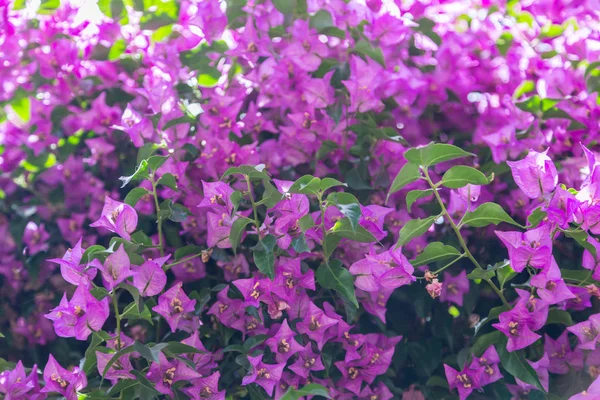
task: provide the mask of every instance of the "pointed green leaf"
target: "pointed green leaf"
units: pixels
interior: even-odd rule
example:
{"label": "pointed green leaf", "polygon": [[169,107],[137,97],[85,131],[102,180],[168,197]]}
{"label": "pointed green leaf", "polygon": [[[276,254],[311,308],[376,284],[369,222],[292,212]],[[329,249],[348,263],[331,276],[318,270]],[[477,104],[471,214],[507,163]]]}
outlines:
{"label": "pointed green leaf", "polygon": [[401,229],[399,233],[399,239],[396,246],[401,246],[406,244],[413,239],[422,235],[432,226],[434,222],[438,217],[436,216],[431,216],[424,219],[417,219],[409,220]]}
{"label": "pointed green leaf", "polygon": [[324,192],[328,189],[334,187],[343,186],[347,187],[347,184],[344,183],[336,179],[327,177],[321,180],[320,185],[320,189],[323,193]]}
{"label": "pointed green leaf", "polygon": [[353,195],[349,193],[339,192],[335,193],[331,193],[327,198],[327,205],[335,205],[339,209],[341,213],[349,219],[352,227],[353,231],[355,231],[360,219],[361,214],[361,210],[359,202],[357,198]]}
{"label": "pointed green leaf", "polygon": [[477,169],[470,167],[461,165],[457,165],[449,169],[444,175],[441,182],[443,186],[453,189],[461,188],[469,184],[476,185],[486,185],[490,182],[487,177]]}
{"label": "pointed green leaf", "polygon": [[433,194],[433,190],[431,189],[428,189],[424,190],[413,190],[407,193],[406,198],[406,204],[408,212],[410,213],[412,208],[412,205],[419,199],[427,197]]}
{"label": "pointed green leaf", "polygon": [[239,217],[239,218],[235,220],[232,226],[229,239],[233,250],[235,255],[238,249],[242,237],[244,232],[247,225],[255,222],[251,219],[243,217]]}
{"label": "pointed green leaf", "polygon": [[409,162],[427,167],[430,167],[443,162],[475,155],[472,153],[467,152],[456,146],[449,144],[435,143],[431,143],[426,146],[418,148],[411,148],[405,152],[404,156]]}
{"label": "pointed green leaf", "polygon": [[131,190],[126,196],[124,200],[125,203],[133,207],[135,207],[135,206],[140,199],[150,193],[144,188],[139,187]]}
{"label": "pointed green leaf", "polygon": [[274,250],[276,243],[276,238],[272,235],[268,235],[261,240],[257,244],[253,249],[253,255],[254,261],[257,267],[260,271],[266,275],[271,279],[275,278],[274,277]]}
{"label": "pointed green leaf", "polygon": [[321,180],[311,175],[305,175],[294,182],[288,191],[289,193],[302,194],[316,194],[319,192],[321,184]]}
{"label": "pointed green leaf", "polygon": [[409,162],[403,166],[397,175],[392,184],[386,198],[386,203],[390,196],[390,195],[400,190],[410,183],[411,183],[419,179],[421,176],[418,164]]}
{"label": "pointed green leaf", "polygon": [[449,261],[456,258],[461,257],[462,254],[455,248],[451,246],[442,244],[441,242],[434,242],[429,244],[428,244],[421,254],[418,255],[415,259],[411,261],[411,264],[416,267],[429,264],[436,262],[443,261]]}
{"label": "pointed green leaf", "polygon": [[502,367],[510,374],[514,377],[524,382],[534,386],[539,390],[546,393],[535,370],[531,366],[524,357],[524,353],[522,350],[510,352],[506,349],[506,343],[501,342],[496,344],[496,349],[500,358]]}
{"label": "pointed green leaf", "polygon": [[173,174],[169,173],[164,173],[158,181],[157,184],[163,185],[172,189],[173,190],[178,191],[177,182],[177,180]]}
{"label": "pointed green leaf", "polygon": [[376,238],[368,231],[363,227],[359,225],[354,230],[348,217],[341,219],[337,221],[330,231],[332,233],[340,236],[346,238],[359,242],[368,243],[375,242]]}
{"label": "pointed green leaf", "polygon": [[340,260],[333,260],[328,263],[324,263],[317,269],[316,276],[316,280],[322,287],[334,290],[347,299],[358,309],[358,302],[355,295],[354,284],[354,276],[345,268]]}
{"label": "pointed green leaf", "polygon": [[501,206],[495,203],[488,202],[480,205],[472,212],[467,212],[464,217],[461,223],[461,226],[468,225],[472,227],[483,227],[492,224],[497,225],[504,222],[520,227],[521,225],[517,223],[514,219],[507,214]]}

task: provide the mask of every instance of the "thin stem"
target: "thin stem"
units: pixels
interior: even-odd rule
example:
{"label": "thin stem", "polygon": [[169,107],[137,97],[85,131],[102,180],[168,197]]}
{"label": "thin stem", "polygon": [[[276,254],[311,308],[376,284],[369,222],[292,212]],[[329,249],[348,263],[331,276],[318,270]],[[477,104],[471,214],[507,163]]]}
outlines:
{"label": "thin stem", "polygon": [[437,275],[442,272],[446,269],[454,264],[466,256],[467,255],[463,254],[451,262],[450,262],[445,265],[432,273],[432,274]]}
{"label": "thin stem", "polygon": [[[441,208],[443,214],[450,224],[457,237],[466,257],[470,259],[477,269],[484,270],[469,250],[460,232],[459,228],[453,220],[446,208],[442,199],[438,192],[437,187],[430,178],[427,168],[423,170],[426,180],[432,189],[433,193]],[[497,294],[505,306],[509,306],[509,304],[501,291],[493,282],[490,278],[484,279]]]}
{"label": "thin stem", "polygon": [[159,241],[159,250],[161,257],[164,256],[163,236],[162,233],[162,220],[160,216],[160,208],[158,200],[157,190],[157,186],[153,178],[150,180],[153,188],[153,196],[156,210],[157,218],[157,225]]}
{"label": "thin stem", "polygon": [[319,206],[321,218],[320,226],[323,234],[322,246],[325,259],[325,261],[328,265],[329,255],[327,251],[326,239],[327,233],[325,227],[325,212],[324,208],[322,204],[322,193],[318,192],[317,195]]}
{"label": "thin stem", "polygon": [[249,198],[250,199],[253,210],[254,219],[254,223],[257,229],[257,232],[260,240],[260,227],[257,210],[257,207],[252,193],[250,180],[249,176],[245,176]]}
{"label": "thin stem", "polygon": [[168,264],[163,267],[164,270],[167,271],[174,266],[179,264],[184,263],[195,258],[202,256],[203,253],[202,252],[193,255],[187,258],[182,259],[178,261]]}
{"label": "thin stem", "polygon": [[121,317],[119,313],[118,304],[118,296],[116,293],[116,289],[111,296],[115,315],[116,321],[116,329],[117,345],[117,349],[120,350],[121,348]]}

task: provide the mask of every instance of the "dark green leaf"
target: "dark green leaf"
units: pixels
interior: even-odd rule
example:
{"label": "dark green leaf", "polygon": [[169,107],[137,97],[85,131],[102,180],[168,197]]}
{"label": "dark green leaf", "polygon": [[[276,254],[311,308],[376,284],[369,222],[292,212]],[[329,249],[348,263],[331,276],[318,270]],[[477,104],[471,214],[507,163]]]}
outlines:
{"label": "dark green leaf", "polygon": [[138,166],[133,174],[129,176],[122,176],[118,179],[122,181],[121,189],[128,184],[133,180],[145,179],[149,177],[148,172],[148,164],[147,160],[142,160]]}
{"label": "dark green leaf", "polygon": [[475,326],[475,333],[477,336],[477,334],[483,326],[492,321],[498,318],[500,314],[508,310],[506,306],[500,306],[498,307],[492,308],[488,314],[488,316],[479,321]]}
{"label": "dark green leaf", "polygon": [[205,354],[206,352],[198,349],[195,347],[184,344],[180,342],[172,341],[166,343],[165,349],[169,350],[172,354]]}
{"label": "dark green leaf", "polygon": [[390,196],[390,195],[400,190],[409,184],[418,180],[421,176],[420,170],[418,165],[414,163],[409,162],[404,165],[395,178],[393,182],[387,195],[386,203]]}
{"label": "dark green leaf", "polygon": [[449,169],[444,175],[441,182],[442,185],[449,188],[456,189],[461,188],[469,184],[476,185],[487,185],[490,181],[483,173],[476,169],[468,166],[457,165]]}
{"label": "dark green leaf", "polygon": [[309,229],[316,225],[315,224],[313,217],[309,214],[302,217],[299,221],[299,226],[302,232],[304,233]]}
{"label": "dark green leaf", "polygon": [[163,185],[172,189],[173,190],[178,191],[177,182],[177,180],[173,174],[169,173],[164,173],[158,181],[157,184]]}
{"label": "dark green leaf", "polygon": [[424,219],[415,219],[407,221],[405,225],[401,229],[399,233],[399,239],[396,246],[401,246],[406,244],[413,239],[422,235],[432,226],[434,222],[438,217],[436,216],[431,216]]}
{"label": "dark green leaf", "polygon": [[354,279],[351,273],[345,268],[340,260],[333,260],[328,263],[324,263],[317,269],[316,276],[316,280],[322,287],[334,290],[347,299],[358,309],[358,302],[355,295],[354,286]]}
{"label": "dark green leaf", "polygon": [[488,202],[480,205],[472,212],[467,212],[464,217],[461,223],[461,226],[468,225],[472,227],[483,227],[492,224],[497,225],[504,222],[517,226],[522,226],[507,214],[501,206],[495,203]]}
{"label": "dark green leaf", "polygon": [[495,270],[486,270],[477,268],[467,275],[468,279],[475,280],[479,279],[483,280],[487,280],[490,279],[495,276],[496,273]]}
{"label": "dark green leaf", "polygon": [[143,308],[141,312],[138,310],[138,306],[135,301],[125,307],[122,314],[121,313],[121,318],[131,320],[144,320],[148,322],[153,325],[152,317],[151,313],[149,309],[145,304],[141,303]]}
{"label": "dark green leaf", "polygon": [[536,227],[546,218],[547,214],[544,210],[543,212],[540,206],[534,210],[532,212],[528,217],[527,219],[529,223],[527,227],[528,229],[532,229]]}
{"label": "dark green leaf", "polygon": [[359,225],[354,230],[349,218],[345,217],[337,221],[330,231],[333,234],[359,242],[368,243],[375,242],[376,238],[368,231],[363,227]]}
{"label": "dark green leaf", "polygon": [[174,254],[174,260],[177,261],[186,258],[186,257],[191,255],[198,254],[202,251],[202,247],[195,245],[190,245],[182,247],[176,250]]}
{"label": "dark green leaf", "polygon": [[95,287],[91,289],[90,292],[97,300],[101,300],[105,298],[109,295],[109,293],[105,288],[101,287]]}
{"label": "dark green leaf", "polygon": [[502,332],[495,330],[493,332],[479,336],[475,342],[472,348],[472,352],[476,357],[480,357],[489,347],[494,345],[499,342],[501,342],[504,336]]}
{"label": "dark green leaf", "polygon": [[310,17],[310,27],[315,29],[319,32],[324,29],[334,26],[331,14],[327,10],[322,9]]}
{"label": "dark green leaf", "polygon": [[320,190],[323,192],[330,188],[339,186],[343,186],[347,187],[348,186],[344,183],[336,179],[326,177],[321,180],[320,185]]}
{"label": "dark green leaf", "polygon": [[316,194],[320,191],[321,180],[311,175],[305,175],[294,182],[288,191],[289,193],[302,194]]}
{"label": "dark green leaf", "polygon": [[496,270],[497,278],[499,282],[501,291],[504,287],[504,285],[518,275],[512,268],[509,263],[507,265],[503,267]]}
{"label": "dark green leaf", "polygon": [[359,40],[355,45],[353,51],[361,55],[370,57],[385,68],[385,61],[383,53],[381,49],[377,47],[373,47],[370,43],[364,40]]}
{"label": "dark green leaf", "polygon": [[244,232],[247,225],[255,222],[251,219],[243,217],[238,217],[232,225],[231,231],[229,239],[232,246],[232,250],[236,253],[240,243],[242,237]]}
{"label": "dark green leaf", "polygon": [[282,13],[283,14],[292,14],[296,8],[297,4],[297,0],[272,0],[272,2],[276,9]]}
{"label": "dark green leaf", "polygon": [[432,189],[429,189],[425,190],[413,190],[407,193],[406,198],[406,204],[408,212],[410,213],[412,208],[412,205],[419,199],[427,197],[433,194],[433,190]]}
{"label": "dark green leaf", "polygon": [[549,309],[546,325],[553,324],[559,324],[567,326],[573,325],[573,321],[571,316],[569,312],[561,310],[555,308]]}
{"label": "dark green leaf", "polygon": [[292,247],[295,251],[299,253],[310,252],[310,250],[307,245],[304,234],[301,234],[292,239]]}
{"label": "dark green leaf", "polygon": [[431,143],[426,146],[418,148],[411,148],[405,152],[404,156],[409,162],[427,167],[430,167],[443,162],[475,155],[472,153],[467,152],[456,146],[450,144],[436,143]]}
{"label": "dark green leaf", "polygon": [[330,194],[327,198],[327,204],[336,206],[344,216],[348,218],[351,224],[353,231],[355,231],[360,219],[361,214],[362,216],[360,205],[358,199],[353,195],[349,193],[339,192]]}
{"label": "dark green leaf", "polygon": [[274,250],[276,243],[276,238],[272,235],[268,235],[261,240],[257,244],[253,249],[253,258],[255,263],[257,267],[263,274],[267,275],[270,279],[274,278]]}
{"label": "dark green leaf", "polygon": [[144,188],[139,187],[131,190],[126,196],[124,200],[125,203],[133,207],[135,207],[135,206],[140,199],[150,193]]}
{"label": "dark green leaf", "polygon": [[418,255],[412,262],[411,260],[411,264],[416,267],[442,261],[448,261],[448,262],[461,256],[461,253],[455,248],[451,246],[442,244],[441,242],[434,242],[427,245],[423,252]]}
{"label": "dark green leaf", "polygon": [[546,393],[542,386],[538,376],[534,369],[529,364],[524,357],[524,353],[522,350],[510,352],[506,349],[506,343],[496,343],[496,349],[499,355],[502,367],[510,374],[514,377],[524,382],[534,386],[539,390]]}

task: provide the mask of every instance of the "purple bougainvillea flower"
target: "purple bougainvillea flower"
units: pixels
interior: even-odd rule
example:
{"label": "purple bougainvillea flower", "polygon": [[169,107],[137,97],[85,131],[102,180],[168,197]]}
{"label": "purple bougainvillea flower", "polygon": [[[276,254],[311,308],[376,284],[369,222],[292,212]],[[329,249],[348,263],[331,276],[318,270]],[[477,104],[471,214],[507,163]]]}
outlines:
{"label": "purple bougainvillea flower", "polygon": [[524,348],[536,342],[541,336],[533,332],[530,326],[534,323],[530,314],[524,305],[518,304],[512,310],[501,313],[499,317],[500,322],[492,325],[494,327],[503,333],[508,337],[507,350],[510,352]]}
{"label": "purple bougainvillea flower", "polygon": [[254,277],[256,278],[243,279],[239,279],[233,282],[233,285],[237,287],[242,294],[246,306],[259,307],[260,301],[264,301],[268,295],[270,290],[271,282],[269,279],[261,279]]}
{"label": "purple bougainvillea flower", "polygon": [[550,304],[556,304],[569,299],[574,299],[575,295],[571,292],[561,277],[560,270],[554,258],[552,256],[549,266],[544,270],[531,278],[530,283],[533,287],[538,287],[537,293],[540,298]]}
{"label": "purple bougainvillea flower", "polygon": [[394,209],[377,205],[363,206],[361,204],[361,216],[359,220],[359,224],[372,234],[377,240],[381,240],[387,236],[387,232],[383,228],[385,217],[394,210]]}
{"label": "purple bougainvillea flower", "polygon": [[48,249],[48,245],[47,242],[50,237],[49,233],[45,229],[44,224],[38,225],[32,221],[31,221],[26,224],[25,230],[23,234],[23,241],[27,247],[29,254],[33,255],[41,251],[44,251]]}
{"label": "purple bougainvillea flower", "polygon": [[467,368],[460,372],[445,364],[444,365],[445,373],[450,389],[457,389],[459,394],[460,400],[464,400],[475,390],[481,389],[481,377],[484,372],[483,369],[473,369]]}
{"label": "purple bougainvillea flower", "polygon": [[411,283],[417,279],[413,275],[414,269],[407,259],[401,252],[401,248],[397,248],[378,254],[371,254],[351,265],[349,272],[356,276],[355,285],[357,288],[368,292],[377,292],[382,289],[394,289]]}
{"label": "purple bougainvillea flower", "polygon": [[107,257],[102,265],[98,262],[93,265],[101,271],[104,285],[110,292],[120,283],[126,279],[134,275],[133,271],[131,271],[129,257],[125,251],[124,247],[122,244],[116,251]]}
{"label": "purple bougainvillea flower", "polygon": [[131,238],[130,234],[136,229],[138,221],[137,211],[127,204],[116,201],[107,196],[106,196],[100,219],[90,225],[92,227],[104,228],[111,232],[114,232],[126,240],[130,240]]}
{"label": "purple bougainvillea flower", "polygon": [[242,381],[242,385],[247,385],[251,383],[255,383],[264,388],[269,396],[272,396],[274,388],[279,382],[281,378],[285,363],[273,364],[266,364],[262,362],[263,354],[253,357],[249,355],[248,360],[252,368],[251,374],[245,376]]}
{"label": "purple bougainvillea flower", "polygon": [[302,348],[301,346],[302,351],[300,351],[299,356],[294,363],[289,366],[288,368],[293,371],[299,376],[305,379],[307,379],[311,371],[320,371],[325,369],[325,368],[321,360],[321,354],[315,353],[312,349],[312,343],[308,343]]}
{"label": "purple bougainvillea flower", "polygon": [[97,271],[95,268],[88,268],[84,265],[81,265],[81,260],[83,255],[82,242],[81,237],[73,249],[68,249],[63,256],[62,259],[49,259],[49,261],[60,265],[61,275],[66,281],[74,285],[82,285],[87,286],[96,275]]}
{"label": "purple bougainvillea flower", "polygon": [[287,319],[284,319],[276,333],[265,342],[265,343],[275,355],[277,363],[285,363],[291,357],[298,352],[302,350],[302,346],[296,341],[294,337],[296,334],[288,325]]}
{"label": "purple bougainvillea flower", "polygon": [[518,232],[509,232],[495,231],[495,233],[507,248],[512,268],[517,272],[522,272],[527,265],[537,268],[542,268],[548,264],[552,254],[552,239],[550,235],[550,230],[548,225],[543,225],[539,227],[528,231],[524,233]]}
{"label": "purple bougainvillea flower", "polygon": [[133,267],[134,274],[133,277],[133,284],[139,291],[142,296],[153,296],[161,293],[165,286],[167,281],[167,277],[162,267],[163,263],[171,256],[167,256],[160,259],[148,260],[138,267]]}
{"label": "purple bougainvillea flower", "polygon": [[600,314],[594,314],[589,317],[588,320],[566,328],[567,330],[577,336],[579,340],[578,349],[589,350],[595,350],[597,342],[600,337]]}
{"label": "purple bougainvillea flower", "polygon": [[196,300],[191,300],[183,291],[181,282],[179,282],[164,293],[159,296],[158,303],[152,310],[161,315],[168,323],[172,332],[175,332],[183,321],[183,319],[187,318],[186,314],[194,311]]}
{"label": "purple bougainvillea flower", "polygon": [[220,373],[217,371],[212,374],[205,377],[194,379],[192,381],[193,386],[189,388],[184,389],[184,392],[190,396],[194,400],[225,400],[226,390],[219,391],[218,384],[220,377]]}
{"label": "purple bougainvillea flower", "polygon": [[159,356],[159,362],[153,362],[146,376],[150,381],[155,383],[155,389],[165,395],[173,396],[172,386],[175,382],[182,381],[189,381],[197,378],[201,378],[201,375],[189,367],[185,362],[178,360],[172,362],[168,360],[164,354],[160,351]]}
{"label": "purple bougainvillea flower", "polygon": [[[15,400],[28,398],[27,395],[36,387],[33,381],[27,377],[25,370],[21,361],[19,361],[13,370],[6,370],[0,373],[0,393],[4,395],[4,400]],[[37,365],[34,365],[33,370],[36,375],[37,373]]]}
{"label": "purple bougainvillea flower", "polygon": [[447,272],[444,273],[443,277],[442,288],[440,296],[440,300],[444,302],[447,301],[453,303],[459,306],[463,306],[463,300],[464,296],[469,290],[469,281],[465,270],[462,270],[458,275],[454,276]]}
{"label": "purple bougainvillea flower", "polygon": [[59,218],[56,220],[62,235],[64,239],[74,246],[77,242],[84,234],[83,225],[86,215],[84,214],[72,214],[70,218]]}
{"label": "purple bougainvillea flower", "polygon": [[547,149],[544,153],[539,153],[531,149],[528,155],[522,160],[512,162],[508,161],[507,163],[511,169],[515,182],[524,193],[531,199],[536,199],[552,192],[556,187],[558,180],[558,174],[553,162],[547,154]]}
{"label": "purple bougainvillea flower", "polygon": [[110,379],[113,385],[121,379],[136,379],[134,375],[130,372],[133,368],[131,363],[129,354],[124,355],[114,362],[104,376],[104,371],[108,363],[114,355],[114,353],[105,353],[101,351],[96,351],[98,373],[106,379]]}
{"label": "purple bougainvillea flower", "polygon": [[474,357],[469,369],[473,370],[484,369],[480,376],[480,385],[484,386],[497,381],[503,378],[498,366],[500,359],[495,348],[491,346],[479,357]]}
{"label": "purple bougainvillea flower", "polygon": [[565,330],[555,341],[549,336],[545,334],[544,351],[549,357],[548,371],[555,374],[567,374],[571,366],[577,370],[583,369],[584,357],[584,353],[579,349],[572,351],[568,336],[568,331]]}
{"label": "purple bougainvillea flower", "polygon": [[317,344],[320,351],[325,343],[324,335],[326,330],[338,323],[337,320],[329,317],[318,307],[314,303],[310,302],[307,312],[302,321],[296,324],[296,328],[300,333],[308,335],[310,339],[314,340]]}
{"label": "purple bougainvillea flower", "polygon": [[70,372],[58,364],[58,363],[50,353],[48,362],[44,370],[43,374],[45,385],[40,392],[47,393],[58,393],[66,397],[67,400],[76,400],[77,396],[76,393],[87,386],[87,379],[84,372],[77,367],[76,367]]}
{"label": "purple bougainvillea flower", "polygon": [[580,214],[579,209],[580,203],[572,193],[560,187],[558,187],[555,192],[546,209],[548,221],[557,225],[563,229],[567,229],[570,223],[574,222],[576,219],[580,219]]}
{"label": "purple bougainvillea flower", "polygon": [[103,326],[109,315],[109,310],[108,297],[98,301],[90,292],[88,287],[78,286],[70,301],[66,300],[68,299],[65,293],[59,305],[44,316],[52,321],[57,335],[63,337],[74,337],[79,340],[86,340],[92,332],[100,330]]}
{"label": "purple bougainvillea flower", "polygon": [[198,205],[198,207],[219,215],[223,213],[230,215],[234,207],[231,201],[231,196],[234,191],[229,185],[223,182],[206,182],[202,181],[202,184],[204,196],[203,200]]}

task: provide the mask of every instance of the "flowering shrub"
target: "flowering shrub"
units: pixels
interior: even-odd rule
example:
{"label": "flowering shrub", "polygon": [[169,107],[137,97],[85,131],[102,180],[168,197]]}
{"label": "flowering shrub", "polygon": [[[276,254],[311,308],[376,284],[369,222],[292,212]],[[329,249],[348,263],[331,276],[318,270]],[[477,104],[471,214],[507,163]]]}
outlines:
{"label": "flowering shrub", "polygon": [[0,315],[0,392],[5,399],[153,399],[332,398],[337,399],[600,398],[600,316],[597,312],[600,280],[600,168],[596,152],[600,129],[599,7],[595,2],[513,1],[497,6],[485,1],[277,0],[101,0],[97,2],[0,0],[0,263],[2,311]]}

